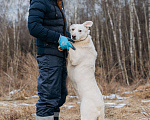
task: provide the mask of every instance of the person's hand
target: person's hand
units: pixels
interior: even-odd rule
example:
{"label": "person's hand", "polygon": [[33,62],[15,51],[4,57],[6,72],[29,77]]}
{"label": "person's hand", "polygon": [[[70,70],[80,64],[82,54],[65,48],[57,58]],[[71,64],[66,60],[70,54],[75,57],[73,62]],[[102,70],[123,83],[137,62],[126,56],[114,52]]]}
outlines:
{"label": "person's hand", "polygon": [[65,49],[69,50],[69,46],[70,47],[74,50],[75,50],[75,47],[68,41],[75,42],[73,40],[64,36],[60,36],[59,45],[61,45],[57,48],[59,49],[63,49],[61,51]]}

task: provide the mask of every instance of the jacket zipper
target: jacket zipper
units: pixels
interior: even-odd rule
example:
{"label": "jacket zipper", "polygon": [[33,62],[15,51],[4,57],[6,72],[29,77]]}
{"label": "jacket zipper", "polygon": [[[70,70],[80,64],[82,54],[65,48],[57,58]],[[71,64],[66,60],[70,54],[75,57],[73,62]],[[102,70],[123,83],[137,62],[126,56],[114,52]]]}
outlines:
{"label": "jacket zipper", "polygon": [[62,1],[63,0],[57,0],[57,4],[63,16],[65,26],[64,27],[64,34],[67,38],[66,29],[66,20],[63,12],[61,7]]}
{"label": "jacket zipper", "polygon": [[[67,38],[66,29],[66,20],[63,12],[61,7],[62,1],[63,0],[57,0],[57,4],[63,16],[65,26],[64,27],[64,34]],[[67,56],[67,50],[64,51],[65,59]]]}

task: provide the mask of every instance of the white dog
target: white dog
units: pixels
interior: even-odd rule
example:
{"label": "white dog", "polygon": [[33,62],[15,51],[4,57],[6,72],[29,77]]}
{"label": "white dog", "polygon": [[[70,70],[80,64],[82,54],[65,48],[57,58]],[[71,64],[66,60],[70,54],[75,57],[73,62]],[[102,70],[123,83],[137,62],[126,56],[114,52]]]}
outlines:
{"label": "white dog", "polygon": [[92,21],[86,21],[85,23],[81,24],[74,24],[70,26],[70,31],[72,38],[75,42],[74,44],[73,44],[76,49],[75,51],[71,49],[69,51],[68,60],[68,64],[67,66],[69,79],[70,79],[73,86],[78,96],[81,103],[80,109],[81,115],[81,120],[104,120],[104,104],[103,97],[97,85],[95,78],[95,61],[97,57],[97,53],[94,46],[90,36],[89,33],[90,32],[89,27],[91,27],[93,23]]}

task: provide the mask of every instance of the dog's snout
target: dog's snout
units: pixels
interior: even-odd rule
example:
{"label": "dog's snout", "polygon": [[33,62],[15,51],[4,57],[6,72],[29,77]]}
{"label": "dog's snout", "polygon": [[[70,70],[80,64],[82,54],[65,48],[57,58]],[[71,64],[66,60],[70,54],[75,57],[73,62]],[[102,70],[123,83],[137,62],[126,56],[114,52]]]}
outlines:
{"label": "dog's snout", "polygon": [[76,38],[76,35],[72,35],[72,38]]}

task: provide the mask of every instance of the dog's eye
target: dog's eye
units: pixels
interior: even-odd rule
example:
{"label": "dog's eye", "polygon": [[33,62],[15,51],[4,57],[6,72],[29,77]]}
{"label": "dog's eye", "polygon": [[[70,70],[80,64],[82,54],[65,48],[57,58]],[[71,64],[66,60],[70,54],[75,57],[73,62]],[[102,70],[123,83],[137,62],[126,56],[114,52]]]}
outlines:
{"label": "dog's eye", "polygon": [[71,30],[74,31],[74,29]]}
{"label": "dog's eye", "polygon": [[82,32],[82,30],[79,30],[79,32]]}

